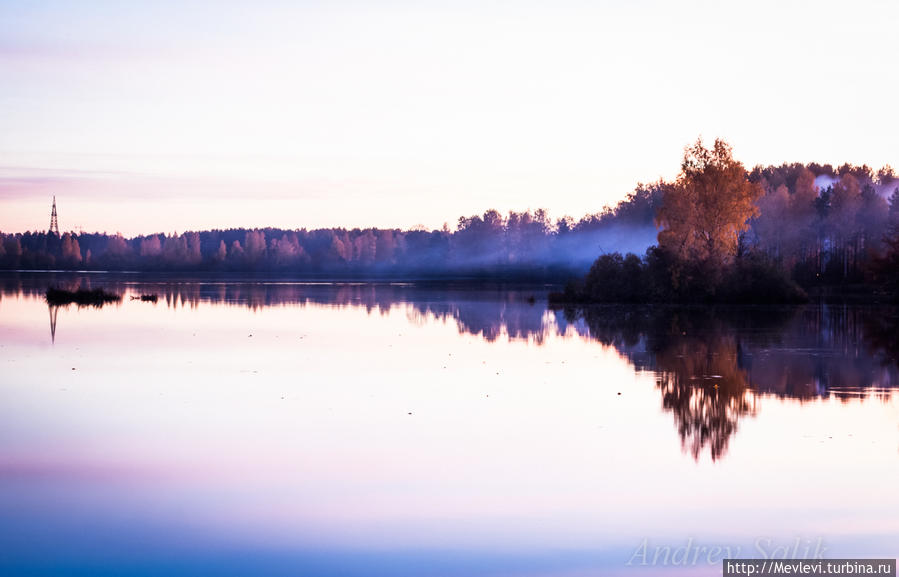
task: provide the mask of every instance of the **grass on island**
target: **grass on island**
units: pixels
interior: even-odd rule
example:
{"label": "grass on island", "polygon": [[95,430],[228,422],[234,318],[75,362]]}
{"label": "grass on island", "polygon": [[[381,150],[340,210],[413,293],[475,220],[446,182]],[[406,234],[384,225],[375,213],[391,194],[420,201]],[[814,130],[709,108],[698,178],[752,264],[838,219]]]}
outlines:
{"label": "grass on island", "polygon": [[73,291],[57,288],[49,287],[46,292],[46,299],[48,303],[52,305],[65,305],[70,304],[100,306],[104,304],[121,301],[121,296],[99,289],[88,290],[84,289],[80,289]]}

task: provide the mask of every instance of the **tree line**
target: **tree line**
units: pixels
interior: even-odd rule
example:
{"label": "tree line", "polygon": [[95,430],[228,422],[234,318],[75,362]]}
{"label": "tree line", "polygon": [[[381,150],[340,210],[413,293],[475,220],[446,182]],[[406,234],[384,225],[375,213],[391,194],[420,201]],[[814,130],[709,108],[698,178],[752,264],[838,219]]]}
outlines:
{"label": "tree line", "polygon": [[232,229],[144,235],[126,238],[120,234],[66,232],[60,236],[47,232],[0,233],[0,269],[121,270],[191,272],[264,272],[299,276],[450,277],[527,278],[561,281],[574,277],[560,300],[613,302],[801,300],[809,288],[828,286],[879,288],[896,295],[899,288],[899,178],[888,165],[876,171],[867,165],[787,164],[746,169],[726,142],[718,140],[708,149],[700,140],[685,149],[680,175],[673,181],[641,184],[615,206],[577,220],[567,216],[552,220],[544,209],[504,214],[494,210],[458,219],[454,229],[364,229]]}
{"label": "tree line", "polygon": [[836,286],[842,291],[857,290],[869,295],[873,290],[895,297],[899,288],[899,179],[889,165],[875,172],[871,167],[846,164],[839,166],[797,163],[747,169],[733,157],[732,148],[720,138],[708,149],[700,140],[685,150],[680,174],[674,182],[662,184],[654,222],[659,226],[658,242],[641,255],[614,253],[601,254],[583,279],[570,283],[563,294],[554,295],[560,301],[601,302],[772,302],[804,301],[809,290]]}
{"label": "tree line", "polygon": [[544,209],[503,214],[491,209],[480,215],[459,218],[454,231],[446,225],[441,229],[323,229],[232,229],[144,235],[128,238],[120,234],[66,232],[60,236],[47,232],[0,233],[0,268],[19,270],[110,270],[210,272],[270,272],[296,275],[377,276],[462,276],[560,278],[585,272],[598,253],[608,250],[632,249],[643,250],[655,238],[654,214],[661,190],[657,185],[640,185],[618,205],[576,220],[566,216],[553,221]]}

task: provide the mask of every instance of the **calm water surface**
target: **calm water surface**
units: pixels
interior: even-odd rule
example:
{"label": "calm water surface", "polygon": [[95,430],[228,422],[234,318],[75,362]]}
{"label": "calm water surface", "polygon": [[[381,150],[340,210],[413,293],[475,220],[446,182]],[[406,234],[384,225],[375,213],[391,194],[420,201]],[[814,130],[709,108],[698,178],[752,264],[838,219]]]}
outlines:
{"label": "calm water surface", "polygon": [[[599,308],[582,313],[547,309],[544,290],[532,288],[153,279],[131,275],[6,275],[0,282],[0,575],[568,576],[613,575],[721,575],[721,557],[896,557],[899,541],[899,323],[894,309],[839,306],[745,309]],[[110,288],[124,295],[122,303],[100,308],[48,307],[42,293],[49,283]],[[157,303],[129,299],[143,292],[160,295]]]}

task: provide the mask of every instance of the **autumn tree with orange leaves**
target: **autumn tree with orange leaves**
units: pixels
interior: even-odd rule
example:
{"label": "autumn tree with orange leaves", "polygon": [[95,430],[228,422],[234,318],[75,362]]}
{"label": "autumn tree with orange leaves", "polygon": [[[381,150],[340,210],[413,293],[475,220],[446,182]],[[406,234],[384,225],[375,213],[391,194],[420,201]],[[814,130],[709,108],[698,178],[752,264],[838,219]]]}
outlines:
{"label": "autumn tree with orange leaves", "polygon": [[661,229],[658,235],[659,246],[681,261],[704,264],[706,268],[718,269],[732,262],[738,250],[740,235],[749,228],[749,220],[758,215],[757,201],[764,192],[758,184],[750,182],[743,164],[733,158],[731,146],[721,139],[716,139],[713,148],[706,148],[699,138],[694,145],[686,148],[680,174],[674,186],[666,190],[655,222]]}

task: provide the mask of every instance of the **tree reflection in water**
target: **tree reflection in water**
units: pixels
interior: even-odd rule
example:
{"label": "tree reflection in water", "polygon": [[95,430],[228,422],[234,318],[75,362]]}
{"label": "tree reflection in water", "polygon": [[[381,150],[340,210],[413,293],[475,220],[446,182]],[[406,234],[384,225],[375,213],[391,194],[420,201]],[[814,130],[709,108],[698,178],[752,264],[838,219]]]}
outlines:
{"label": "tree reflection in water", "polygon": [[[582,312],[592,337],[612,346],[632,359],[638,368],[654,372],[662,398],[662,407],[673,414],[683,449],[698,460],[707,447],[713,461],[721,458],[727,451],[729,440],[737,430],[740,419],[757,412],[757,396],[751,385],[741,334],[727,314],[697,309],[674,309],[662,307],[640,309],[592,308]],[[767,327],[766,333],[774,334],[777,327]],[[625,334],[641,336],[621,338]]]}
{"label": "tree reflection in water", "polygon": [[672,412],[684,450],[698,460],[707,448],[713,461],[723,457],[742,417],[755,415],[764,396],[787,398],[800,402],[832,396],[844,402],[854,398],[889,398],[899,383],[896,362],[898,321],[895,307],[821,306],[797,307],[689,308],[663,307],[602,307],[562,311],[568,322],[583,320],[586,335],[614,348],[632,361],[637,369],[653,371],[662,397],[662,409]]}
{"label": "tree reflection in water", "polygon": [[747,372],[740,364],[740,345],[736,335],[726,333],[717,321],[706,331],[698,332],[695,327],[680,326],[675,320],[671,329],[675,336],[682,327],[681,338],[666,339],[665,345],[654,351],[656,361],[657,385],[661,389],[663,407],[673,413],[683,447],[697,459],[707,445],[713,460],[719,458],[726,452],[729,439],[736,432],[738,420],[747,414],[756,414],[755,396],[750,391]]}
{"label": "tree reflection in water", "polygon": [[[541,345],[550,336],[595,340],[614,349],[641,371],[651,371],[656,377],[662,408],[673,415],[683,448],[697,460],[707,451],[713,460],[723,458],[742,418],[756,414],[765,395],[805,402],[816,399],[888,399],[899,384],[899,312],[892,306],[811,305],[800,307],[713,308],[601,306],[578,310],[569,309],[547,310],[543,287],[508,287],[494,284],[310,283],[250,280],[166,279],[87,275],[56,279],[49,275],[3,275],[0,279],[0,296],[23,294],[41,298],[48,283],[83,288],[102,288],[122,294],[158,294],[159,302],[140,306],[196,307],[203,303],[251,308],[288,305],[364,308],[369,314],[385,314],[400,308],[413,323],[454,322],[460,333],[476,335],[488,341],[524,339]],[[51,332],[55,332],[55,320],[51,309]]]}

